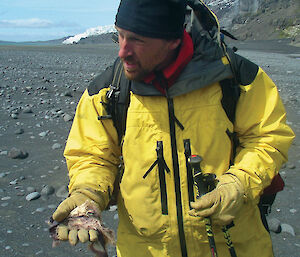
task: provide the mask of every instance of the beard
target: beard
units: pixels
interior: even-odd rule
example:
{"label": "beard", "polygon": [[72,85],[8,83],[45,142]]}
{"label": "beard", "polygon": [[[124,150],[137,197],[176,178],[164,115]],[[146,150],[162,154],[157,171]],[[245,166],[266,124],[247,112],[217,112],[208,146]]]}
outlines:
{"label": "beard", "polygon": [[[142,67],[142,66],[139,62],[135,60],[131,57],[129,57],[122,60],[123,62],[123,67],[125,75],[128,80],[139,82],[143,81],[143,80],[150,72]],[[127,68],[125,62],[132,63],[136,64],[134,69]]]}

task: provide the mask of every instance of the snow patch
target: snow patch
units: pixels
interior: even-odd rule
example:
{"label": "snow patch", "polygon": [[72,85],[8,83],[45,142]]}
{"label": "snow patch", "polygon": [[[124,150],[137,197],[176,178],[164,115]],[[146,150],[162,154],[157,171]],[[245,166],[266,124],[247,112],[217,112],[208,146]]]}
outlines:
{"label": "snow patch", "polygon": [[103,26],[100,26],[92,28],[87,29],[84,33],[78,34],[74,36],[70,37],[63,41],[63,44],[71,44],[78,43],[81,39],[86,38],[91,36],[95,36],[103,34],[116,32],[115,26],[113,25],[107,25]]}

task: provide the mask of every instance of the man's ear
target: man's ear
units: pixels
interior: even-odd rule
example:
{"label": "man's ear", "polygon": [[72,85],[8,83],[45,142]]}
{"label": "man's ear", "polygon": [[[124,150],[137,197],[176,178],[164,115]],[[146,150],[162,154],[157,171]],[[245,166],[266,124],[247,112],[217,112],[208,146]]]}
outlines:
{"label": "man's ear", "polygon": [[175,50],[180,44],[182,40],[180,39],[174,39],[170,41],[170,50]]}

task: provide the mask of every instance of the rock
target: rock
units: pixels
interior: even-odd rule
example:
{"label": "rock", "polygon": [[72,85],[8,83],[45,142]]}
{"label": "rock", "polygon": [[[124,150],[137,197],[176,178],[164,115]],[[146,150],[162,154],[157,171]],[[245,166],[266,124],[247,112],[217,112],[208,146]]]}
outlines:
{"label": "rock", "polygon": [[11,185],[15,185],[18,184],[18,179],[16,179],[12,181],[11,180],[9,184]]}
{"label": "rock", "polygon": [[42,207],[40,207],[36,209],[35,212],[40,212],[38,213],[44,212],[46,208]]}
{"label": "rock", "polygon": [[56,192],[56,196],[59,198],[64,198],[64,199],[68,197],[68,190],[67,186],[61,186]]}
{"label": "rock", "polygon": [[73,116],[69,115],[70,114],[65,114],[63,117],[63,118],[65,122],[72,121],[73,120]]}
{"label": "rock", "polygon": [[40,137],[44,137],[48,135],[49,134],[49,130],[45,131],[44,131],[40,133],[39,134]]}
{"label": "rock", "polygon": [[18,119],[18,114],[13,113],[12,115],[11,113],[11,117],[14,119]]}
{"label": "rock", "polygon": [[277,233],[280,233],[282,230],[281,226],[281,222],[277,219],[276,218],[272,218],[267,220],[270,231]]}
{"label": "rock", "polygon": [[64,96],[69,97],[73,97],[72,92],[70,91],[68,91],[64,93]]}
{"label": "rock", "polygon": [[24,129],[20,128],[18,129],[14,132],[16,135],[23,134],[24,133]]}
{"label": "rock", "polygon": [[21,150],[17,148],[13,147],[8,153],[8,157],[9,157],[13,159],[24,159],[28,157],[28,153]]}
{"label": "rock", "polygon": [[55,190],[54,187],[46,185],[46,186],[42,188],[41,193],[41,195],[48,195],[46,196],[54,194]]}
{"label": "rock", "polygon": [[9,196],[5,196],[7,197],[2,197],[1,200],[4,201],[10,200],[12,198]]}
{"label": "rock", "polygon": [[29,107],[27,107],[23,109],[23,113],[33,113],[32,109]]}
{"label": "rock", "polygon": [[48,205],[48,208],[51,209],[56,209],[57,207],[57,205],[53,204]]}
{"label": "rock", "polygon": [[32,193],[32,192],[36,192],[36,189],[33,187],[30,186],[26,188],[27,192]]}
{"label": "rock", "polygon": [[110,205],[109,211],[111,211],[112,212],[117,210],[117,206],[116,205],[112,205],[111,207]]}
{"label": "rock", "polygon": [[0,174],[0,178],[2,178],[8,175],[4,172],[3,172],[1,173]]}
{"label": "rock", "polygon": [[8,151],[1,151],[0,154],[0,156],[3,156],[8,155]]}
{"label": "rock", "polygon": [[26,196],[26,200],[29,201],[35,200],[39,198],[40,198],[41,194],[40,196],[40,193],[36,192],[33,192],[31,193]]}
{"label": "rock", "polygon": [[295,169],[296,168],[295,164],[291,163],[286,166],[290,169]]}
{"label": "rock", "polygon": [[293,236],[295,236],[295,233],[293,227],[291,225],[283,223],[282,225],[281,223],[282,232],[285,232],[291,234]]}
{"label": "rock", "polygon": [[58,143],[56,143],[52,145],[52,149],[54,150],[62,148],[62,145]]}

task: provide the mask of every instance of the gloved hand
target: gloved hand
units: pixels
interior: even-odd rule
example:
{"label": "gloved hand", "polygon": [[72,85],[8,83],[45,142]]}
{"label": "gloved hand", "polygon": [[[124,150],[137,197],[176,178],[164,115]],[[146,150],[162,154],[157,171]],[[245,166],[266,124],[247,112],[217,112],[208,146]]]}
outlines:
{"label": "gloved hand", "polygon": [[195,209],[189,210],[189,215],[197,217],[210,217],[213,223],[219,225],[226,225],[230,223],[236,216],[240,210],[243,205],[245,201],[244,189],[242,184],[237,177],[231,174],[224,174],[218,178],[219,181],[215,189],[199,198],[195,202],[191,202],[191,207]]}
{"label": "gloved hand", "polygon": [[[69,215],[72,210],[88,201],[91,201],[95,207],[95,208],[99,209],[99,212],[105,208],[104,204],[104,200],[102,199],[101,195],[91,190],[85,189],[79,189],[72,192],[70,196],[63,201],[57,208],[55,212],[53,213],[52,218],[59,223],[65,220]],[[98,237],[97,231],[93,230],[89,230],[81,229],[80,230],[74,229],[70,230],[66,225],[60,224],[57,228],[57,239],[64,241],[69,240],[71,245],[76,245],[79,240],[84,243],[88,241],[92,242],[97,241]]]}

